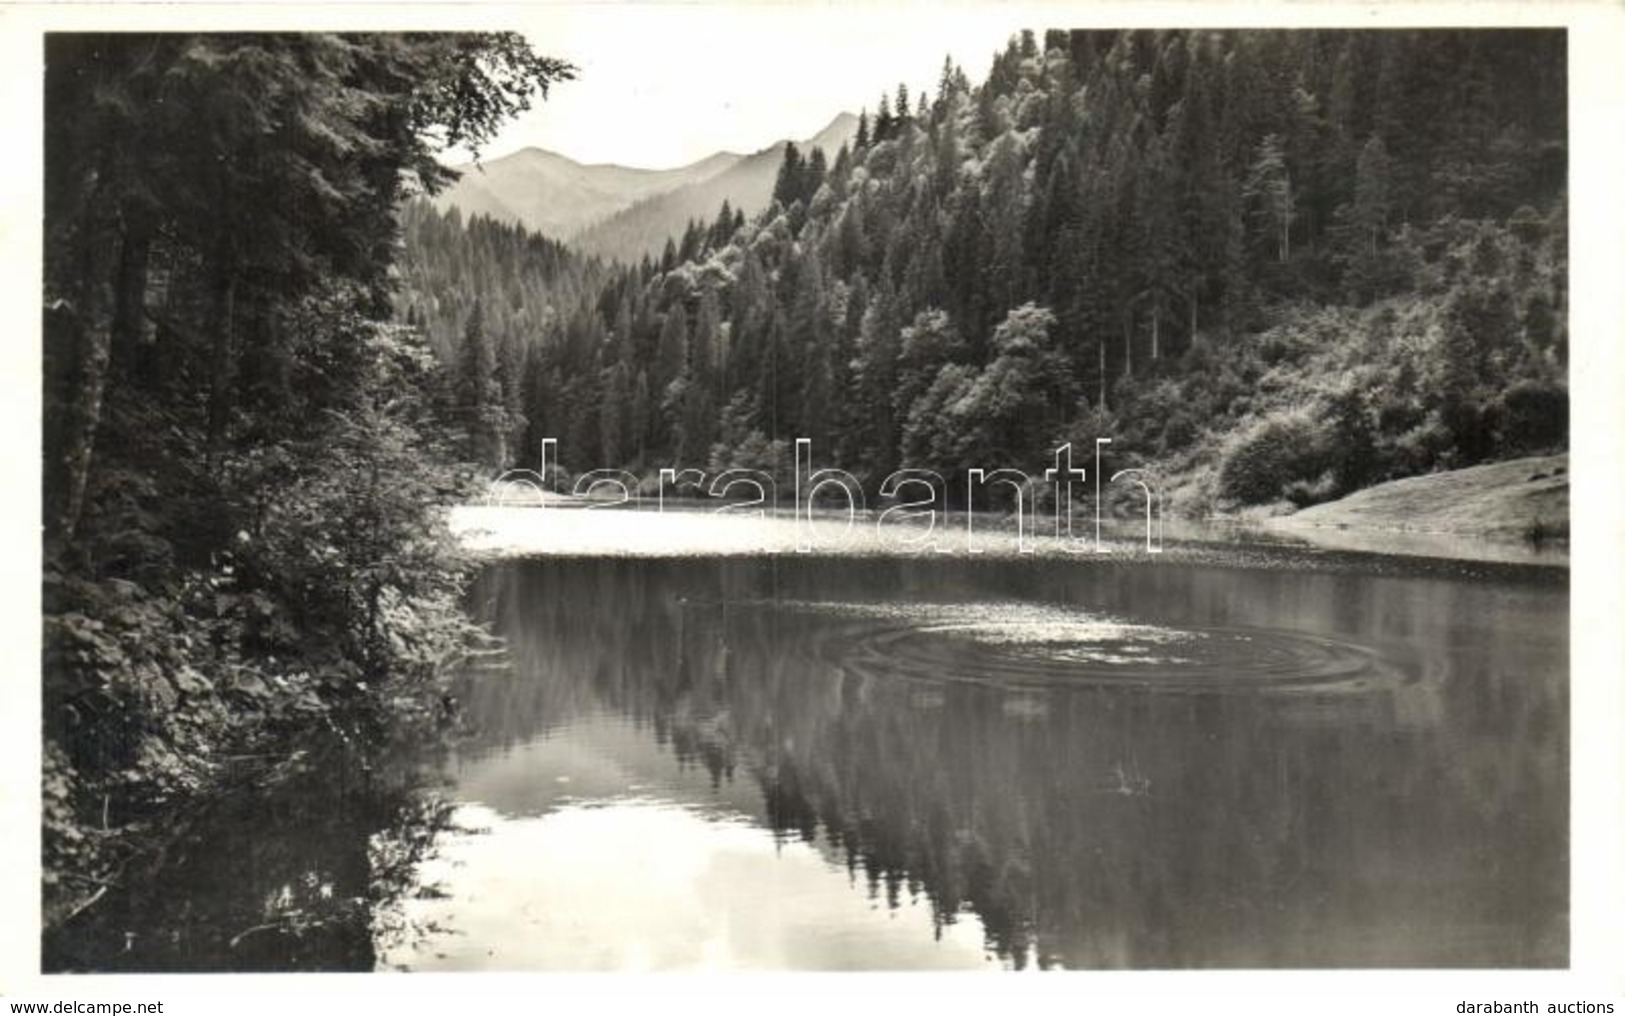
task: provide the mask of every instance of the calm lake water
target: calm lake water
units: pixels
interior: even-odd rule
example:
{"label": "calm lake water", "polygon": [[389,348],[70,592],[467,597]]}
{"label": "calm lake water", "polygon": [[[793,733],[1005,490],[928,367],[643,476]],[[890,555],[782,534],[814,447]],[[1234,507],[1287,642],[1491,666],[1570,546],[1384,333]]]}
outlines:
{"label": "calm lake water", "polygon": [[475,588],[470,608],[507,641],[507,665],[479,667],[460,680],[455,731],[398,771],[357,781],[321,775],[223,808],[175,859],[164,890],[123,896],[54,949],[60,966],[107,969],[611,970],[693,968],[832,969],[1565,966],[1568,954],[1567,570],[1305,553],[1287,557],[1173,548],[1165,556],[923,555],[546,556],[492,563]]}

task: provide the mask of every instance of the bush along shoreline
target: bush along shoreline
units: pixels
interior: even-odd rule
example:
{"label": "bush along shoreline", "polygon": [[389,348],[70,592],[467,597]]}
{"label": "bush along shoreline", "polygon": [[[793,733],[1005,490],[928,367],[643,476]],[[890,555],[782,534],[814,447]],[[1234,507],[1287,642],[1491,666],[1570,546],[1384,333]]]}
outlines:
{"label": "bush along shoreline", "polygon": [[[44,926],[49,930],[94,905],[106,891],[140,881],[142,866],[160,854],[178,816],[221,796],[254,792],[318,767],[371,771],[402,740],[437,736],[445,728],[445,683],[482,634],[467,621],[460,597],[474,565],[445,530],[443,504],[461,481],[416,430],[373,409],[332,415],[311,440],[280,449],[284,462],[275,488],[249,487],[257,496],[276,494],[203,563],[136,580],[56,565],[45,574]],[[400,368],[402,330],[381,325],[363,348],[381,382]],[[223,504],[237,506],[246,490],[221,491]]]}

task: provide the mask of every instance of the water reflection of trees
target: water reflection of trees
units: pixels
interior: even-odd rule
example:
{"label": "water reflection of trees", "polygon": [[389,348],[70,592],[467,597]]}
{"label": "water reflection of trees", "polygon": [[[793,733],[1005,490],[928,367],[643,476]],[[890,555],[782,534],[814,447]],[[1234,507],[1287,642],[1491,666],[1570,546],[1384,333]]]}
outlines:
{"label": "water reflection of trees", "polygon": [[450,828],[451,807],[430,791],[437,777],[434,749],[411,759],[359,758],[336,746],[315,751],[295,775],[271,788],[247,787],[188,820],[188,827],[169,836],[162,854],[135,868],[148,874],[118,887],[98,906],[45,938],[44,966],[47,971],[234,972],[372,971],[390,944],[419,934],[405,915],[404,900],[421,889],[416,872],[439,834]]}
{"label": "water reflection of trees", "polygon": [[[954,597],[1003,583],[1002,595],[1023,595],[1022,580],[904,563],[553,561],[497,569],[482,590],[513,651],[514,673],[470,685],[476,739],[491,748],[534,737],[538,728],[606,707],[634,718],[686,763],[703,765],[717,782],[741,776],[759,786],[766,818],[778,834],[814,843],[895,908],[906,894],[928,898],[938,927],[971,910],[983,921],[991,948],[1012,962],[1075,967],[1243,966],[1561,963],[1566,947],[1564,759],[1557,721],[1566,709],[1560,682],[1518,671],[1552,664],[1536,650],[1491,646],[1505,669],[1461,675],[1454,655],[1431,660],[1427,682],[1341,701],[1089,691],[1039,692],[863,677],[826,660],[831,619],[772,605],[796,599]],[[1334,625],[1348,622],[1350,587],[1281,586],[1279,579],[1240,591],[1299,619],[1319,606]],[[1417,608],[1471,616],[1473,590],[1438,587]],[[1186,575],[1189,609],[1229,617],[1237,607]],[[1442,738],[1434,728],[1442,687],[1469,726]],[[1130,601],[1169,592],[1167,571],[1115,592]],[[1493,755],[1490,726],[1508,724],[1521,731],[1514,750]],[[1082,602],[1100,589],[1064,589]],[[1394,591],[1362,591],[1371,605]]]}

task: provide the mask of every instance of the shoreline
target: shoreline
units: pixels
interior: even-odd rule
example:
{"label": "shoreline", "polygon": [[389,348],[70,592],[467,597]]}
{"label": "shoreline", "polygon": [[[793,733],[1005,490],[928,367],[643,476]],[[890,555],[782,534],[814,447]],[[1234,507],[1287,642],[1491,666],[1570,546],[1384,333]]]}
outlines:
{"label": "shoreline", "polygon": [[[1096,556],[1091,512],[1074,513],[1070,537],[1056,537],[1053,513],[1039,512],[1027,529],[1023,552],[1011,512],[940,512],[931,548],[909,544],[922,527],[884,519],[882,509],[859,511],[853,531],[847,529],[845,510],[818,508],[811,513],[806,551],[800,551],[791,528],[799,516],[792,505],[726,511],[697,498],[615,500],[526,491],[516,498],[507,493],[452,509],[452,532],[472,550],[506,556],[731,556],[768,554],[896,556],[905,558],[1026,556],[1078,560],[1180,560],[1208,556],[1199,549],[1219,545],[1238,551],[1298,552],[1305,568],[1326,565],[1319,557],[1328,552],[1477,564],[1508,564],[1568,568],[1568,454],[1517,459],[1391,481],[1357,491],[1341,499],[1282,515],[1245,514],[1194,519],[1175,516],[1153,521],[1153,534],[1166,542],[1161,551],[1147,552],[1143,518],[1102,517],[1102,553]],[[636,514],[645,523],[629,530],[599,512]],[[539,510],[555,509],[560,525],[538,527]]]}
{"label": "shoreline", "polygon": [[1567,548],[1569,533],[1569,457],[1567,452],[1554,455],[1532,456],[1399,479],[1359,490],[1337,500],[1305,508],[1293,513],[1258,520],[1260,525],[1271,530],[1299,533],[1351,532],[1384,537],[1436,537]]}

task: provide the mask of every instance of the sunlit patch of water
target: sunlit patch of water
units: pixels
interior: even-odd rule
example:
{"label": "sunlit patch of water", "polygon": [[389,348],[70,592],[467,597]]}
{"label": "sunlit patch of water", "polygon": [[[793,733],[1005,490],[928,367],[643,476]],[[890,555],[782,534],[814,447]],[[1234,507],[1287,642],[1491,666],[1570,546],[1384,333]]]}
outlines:
{"label": "sunlit patch of water", "polygon": [[481,831],[447,839],[438,856],[420,867],[420,878],[440,890],[409,901],[410,919],[429,933],[390,945],[379,958],[381,967],[404,970],[525,970],[604,971],[786,969],[1000,969],[985,950],[983,928],[973,913],[934,931],[928,910],[922,903],[898,913],[853,890],[850,877],[812,844],[778,837],[744,817],[648,795],[571,803],[541,815],[516,819],[474,802],[458,810],[462,824]]}

